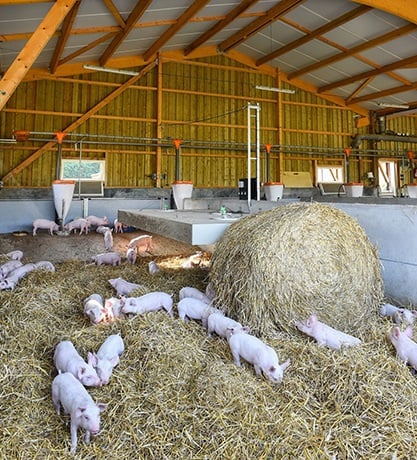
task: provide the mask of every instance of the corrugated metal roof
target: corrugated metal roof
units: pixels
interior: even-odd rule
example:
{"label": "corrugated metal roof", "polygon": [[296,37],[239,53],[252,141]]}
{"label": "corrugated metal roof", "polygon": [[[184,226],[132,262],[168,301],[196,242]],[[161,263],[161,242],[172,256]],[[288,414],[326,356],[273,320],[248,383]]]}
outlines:
{"label": "corrugated metal roof", "polygon": [[[35,71],[39,74],[69,75],[84,72],[83,64],[90,64],[120,68],[139,67],[156,58],[157,53],[175,53],[186,60],[223,53],[233,58],[237,56],[260,71],[273,67],[280,69],[281,78],[293,86],[334,98],[334,102],[348,106],[357,111],[382,111],[377,103],[404,104],[413,109],[417,108],[417,13],[405,10],[407,3],[400,0],[392,3],[401,16],[385,11],[387,2],[378,1],[318,0],[245,1],[207,0],[110,0],[48,1],[0,0],[0,71],[3,77],[0,81],[0,91],[7,93],[7,82],[14,78],[21,81],[32,76]],[[21,52],[36,55],[38,51],[27,41],[36,34],[41,34],[40,25],[48,19],[48,27],[54,27],[54,32],[27,69],[13,70],[13,64],[18,67]],[[51,12],[53,6],[64,8],[68,2],[73,6],[59,22]],[[133,21],[131,16],[143,6],[147,6],[136,15]]]}

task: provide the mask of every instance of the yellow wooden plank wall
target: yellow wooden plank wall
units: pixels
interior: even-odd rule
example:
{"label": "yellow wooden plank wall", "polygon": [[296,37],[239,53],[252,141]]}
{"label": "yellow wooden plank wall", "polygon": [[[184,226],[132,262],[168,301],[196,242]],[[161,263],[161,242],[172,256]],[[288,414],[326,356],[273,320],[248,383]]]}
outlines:
{"label": "yellow wooden plank wall", "polygon": [[[274,145],[270,157],[270,180],[280,180],[284,171],[309,171],[314,179],[316,164],[341,164],[344,150],[349,146],[353,135],[367,132],[355,128],[353,113],[346,109],[338,107],[314,95],[298,90],[293,95],[256,90],[255,85],[276,86],[278,81],[219,55],[199,62],[164,61],[84,123],[74,132],[86,135],[78,138],[67,136],[62,149],[64,157],[79,157],[79,149],[75,147],[75,141],[83,139],[82,150],[83,158],[106,158],[106,187],[152,187],[156,184],[151,176],[156,173],[163,176],[160,186],[170,185],[175,178],[175,154],[174,139],[181,139],[181,180],[193,180],[195,187],[237,187],[238,179],[247,176],[247,104],[260,104],[260,139],[262,155],[261,180],[265,180],[265,143]],[[0,138],[10,138],[15,130],[30,130],[34,139],[12,145],[0,144],[0,179],[49,140],[54,139],[54,132],[61,131],[127,80],[127,76],[102,73],[91,73],[72,78],[62,78],[22,83],[0,115]],[[55,176],[57,145],[10,178],[3,186],[48,187]],[[416,133],[415,117],[387,119],[387,128],[397,132]],[[354,155],[350,162],[350,180],[359,180],[362,173],[372,165],[372,160],[363,154],[361,158],[362,166]],[[254,120],[251,129],[252,142],[255,142]],[[416,147],[402,145],[400,155],[405,150]],[[163,82],[158,89],[157,81]],[[161,137],[157,145],[158,132]],[[280,86],[290,88],[286,83]],[[161,102],[158,108],[158,94]]]}

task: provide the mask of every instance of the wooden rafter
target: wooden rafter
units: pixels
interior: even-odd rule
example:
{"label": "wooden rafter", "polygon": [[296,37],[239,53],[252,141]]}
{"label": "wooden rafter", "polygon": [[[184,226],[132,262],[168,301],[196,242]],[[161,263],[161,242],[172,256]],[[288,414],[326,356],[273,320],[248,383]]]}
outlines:
{"label": "wooden rafter", "polygon": [[405,68],[413,64],[417,64],[417,55],[414,55],[405,59],[391,63],[373,70],[361,73],[333,83],[323,86],[319,88],[319,92],[323,92],[328,91],[335,88],[347,85],[354,82],[372,77],[374,77],[383,73],[387,73],[391,71],[396,69]]}
{"label": "wooden rafter", "polygon": [[77,15],[81,0],[77,0],[70,12],[65,18],[62,25],[61,32],[54,50],[53,56],[50,63],[50,73],[54,74],[58,66],[59,60],[64,51],[67,42],[70,36],[71,30]]}
{"label": "wooden rafter", "polygon": [[178,19],[175,23],[168,28],[152,45],[143,55],[145,61],[147,61],[157,54],[162,46],[171,39],[174,34],[188,23],[189,20],[202,8],[211,0],[195,0],[192,4]]}
{"label": "wooden rafter", "polygon": [[100,44],[105,42],[109,40],[114,36],[114,32],[110,32],[99,38],[98,39],[91,42],[87,45],[80,49],[70,54],[64,58],[59,61],[58,66],[62,65],[66,63],[87,52]]}
{"label": "wooden rafter", "polygon": [[57,0],[48,12],[17,57],[5,73],[3,77],[0,81],[0,111],[5,105],[23,79],[26,74],[32,65],[64,19],[71,10],[74,4],[78,0]]}
{"label": "wooden rafter", "polygon": [[241,2],[238,6],[234,8],[221,20],[214,26],[209,29],[195,40],[189,45],[185,48],[184,53],[185,56],[189,55],[191,52],[203,44],[212,37],[218,33],[250,7],[260,0],[246,0]]}
{"label": "wooden rafter", "polygon": [[302,45],[314,39],[323,35],[337,27],[369,11],[372,8],[365,6],[360,6],[355,9],[324,25],[314,30],[294,41],[268,54],[257,60],[257,64],[258,66],[270,61],[273,59],[301,46]]}
{"label": "wooden rafter", "polygon": [[341,53],[319,61],[311,65],[298,70],[288,75],[288,79],[296,78],[302,75],[332,64],[353,55],[358,54],[368,49],[373,48],[387,42],[404,35],[408,34],[417,29],[417,26],[413,24],[407,24],[407,25],[389,32],[350,49],[343,53]]}
{"label": "wooden rafter", "polygon": [[99,62],[101,66],[105,65],[126,37],[134,27],[138,20],[144,13],[151,2],[151,0],[139,0],[127,19],[125,27],[114,37],[110,44],[99,59]]}
{"label": "wooden rafter", "polygon": [[351,93],[349,97],[345,99],[346,103],[349,104],[350,104],[353,98],[361,92],[364,88],[370,84],[373,79],[374,78],[368,78],[360,85],[359,86],[356,90]]}
{"label": "wooden rafter", "polygon": [[245,41],[272,22],[276,20],[281,16],[287,13],[304,2],[306,0],[283,0],[267,11],[265,15],[258,18],[253,21],[248,25],[224,41],[218,46],[219,52],[225,52],[237,46],[244,41]]}
{"label": "wooden rafter", "polygon": [[359,97],[352,99],[351,103],[355,104],[358,103],[375,99],[377,99],[388,96],[401,93],[407,91],[409,91],[417,89],[417,82],[414,82],[409,85],[404,85],[377,92],[372,93]]}
{"label": "wooden rafter", "polygon": [[[86,112],[76,120],[61,131],[61,132],[69,134],[73,131],[104,107],[112,101],[155,67],[156,63],[155,62],[151,62],[141,69],[138,75],[133,76],[104,98],[98,103]],[[2,180],[6,181],[18,173],[42,155],[46,151],[50,150],[55,145],[55,141],[50,141],[45,144],[5,175]]]}
{"label": "wooden rafter", "polygon": [[116,20],[119,25],[122,29],[126,27],[126,23],[120,13],[116,6],[114,4],[112,0],[103,0],[106,6]]}
{"label": "wooden rafter", "polygon": [[395,16],[398,16],[412,23],[417,24],[417,12],[415,0],[353,0],[356,3],[364,4],[369,6],[389,13]]}

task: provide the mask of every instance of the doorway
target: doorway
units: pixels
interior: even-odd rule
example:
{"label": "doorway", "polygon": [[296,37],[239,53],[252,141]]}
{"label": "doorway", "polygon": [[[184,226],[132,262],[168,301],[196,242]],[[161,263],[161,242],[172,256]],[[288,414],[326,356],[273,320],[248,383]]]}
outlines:
{"label": "doorway", "polygon": [[397,196],[397,185],[398,187],[397,178],[397,165],[395,161],[386,160],[378,160],[378,172],[379,196]]}

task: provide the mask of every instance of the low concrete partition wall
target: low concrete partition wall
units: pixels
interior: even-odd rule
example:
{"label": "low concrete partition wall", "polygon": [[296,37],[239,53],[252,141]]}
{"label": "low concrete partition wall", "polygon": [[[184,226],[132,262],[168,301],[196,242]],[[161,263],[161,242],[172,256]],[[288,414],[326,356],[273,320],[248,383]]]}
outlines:
{"label": "low concrete partition wall", "polygon": [[372,242],[377,246],[382,266],[382,275],[384,282],[385,294],[400,304],[407,306],[411,304],[417,306],[417,223],[417,205],[401,204],[389,204],[331,203],[358,220]]}
{"label": "low concrete partition wall", "polygon": [[[35,219],[40,218],[55,220],[56,214],[53,199],[39,200],[28,200],[24,199],[12,200],[0,200],[0,233],[11,233],[17,231],[32,231],[32,223]],[[77,217],[85,217],[88,215],[95,215],[99,217],[107,216],[111,225],[117,216],[118,209],[159,209],[161,203],[159,199],[148,199],[104,198],[87,198],[85,199],[73,199],[67,216],[65,221],[67,222]]]}

